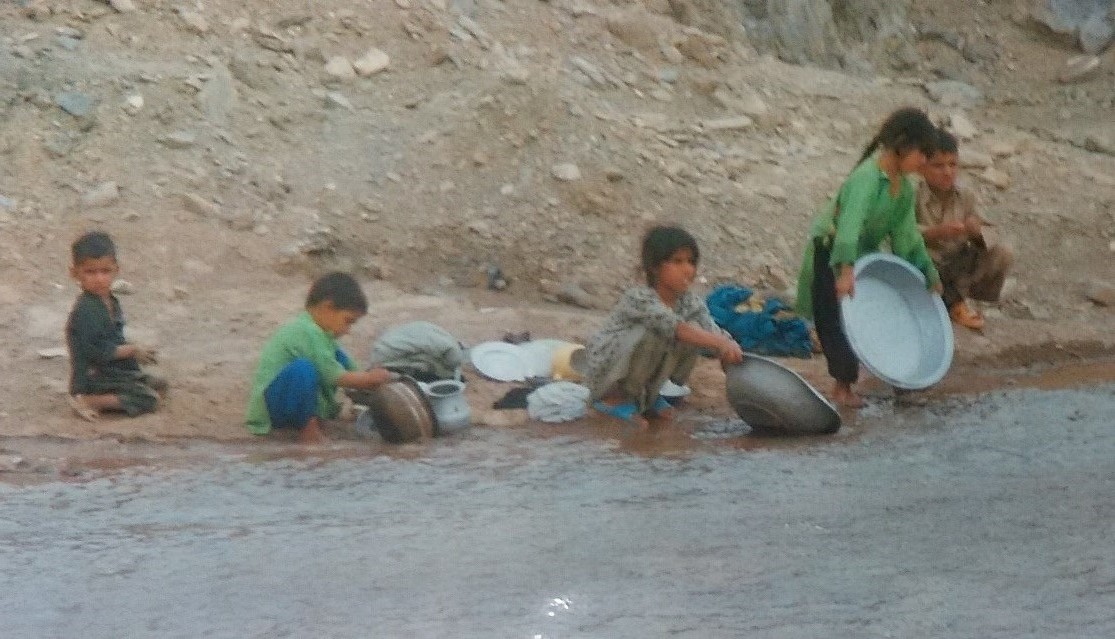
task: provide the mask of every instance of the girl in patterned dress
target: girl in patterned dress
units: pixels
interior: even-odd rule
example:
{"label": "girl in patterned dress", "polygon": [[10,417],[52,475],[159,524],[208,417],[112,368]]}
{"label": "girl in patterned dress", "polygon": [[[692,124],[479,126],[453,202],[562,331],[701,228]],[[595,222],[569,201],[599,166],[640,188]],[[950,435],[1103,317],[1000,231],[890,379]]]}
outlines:
{"label": "girl in patterned dress", "polygon": [[642,243],[641,262],[647,285],[626,290],[603,326],[590,340],[586,348],[585,383],[589,387],[594,408],[603,413],[647,427],[647,415],[671,420],[675,411],[659,392],[667,379],[679,385],[685,384],[702,351],[715,353],[724,364],[740,363],[743,357],[742,349],[730,336],[715,325],[702,298],[690,290],[699,260],[699,251],[694,237],[682,228],[671,226],[656,226],[645,235]]}

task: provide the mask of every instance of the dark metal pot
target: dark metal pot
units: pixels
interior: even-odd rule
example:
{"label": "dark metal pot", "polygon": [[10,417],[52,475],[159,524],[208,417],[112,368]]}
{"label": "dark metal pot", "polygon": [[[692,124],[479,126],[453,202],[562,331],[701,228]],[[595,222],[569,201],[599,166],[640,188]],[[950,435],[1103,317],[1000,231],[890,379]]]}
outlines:
{"label": "dark metal pot", "polygon": [[841,417],[831,403],[795,372],[769,359],[747,353],[742,363],[726,368],[726,386],[727,400],[737,413],[753,430],[761,433],[791,435],[834,433],[841,427]]}
{"label": "dark metal pot", "polygon": [[438,436],[440,429],[436,415],[426,395],[416,381],[409,377],[404,376],[395,380],[389,381],[371,390],[350,392],[349,394],[355,402],[367,405],[374,425],[384,440],[390,443],[403,443]]}

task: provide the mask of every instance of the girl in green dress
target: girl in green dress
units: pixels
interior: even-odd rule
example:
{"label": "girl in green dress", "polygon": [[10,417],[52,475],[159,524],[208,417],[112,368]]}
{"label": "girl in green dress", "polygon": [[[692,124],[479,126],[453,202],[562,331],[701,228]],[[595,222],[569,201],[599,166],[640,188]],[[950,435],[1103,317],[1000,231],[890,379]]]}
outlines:
{"label": "girl in green dress", "polygon": [[923,273],[931,288],[939,293],[941,289],[938,274],[928,254],[915,218],[915,188],[908,176],[921,170],[934,150],[936,128],[924,112],[915,108],[902,108],[889,115],[866,148],[858,164],[813,222],[798,282],[797,307],[801,316],[813,319],[830,374],[835,381],[832,397],[838,404],[858,408],[864,403],[851,387],[858,380],[859,362],[844,334],[840,314],[840,299],[854,295],[854,263],[860,256],[879,251],[884,240],[888,241],[891,252],[911,263]]}

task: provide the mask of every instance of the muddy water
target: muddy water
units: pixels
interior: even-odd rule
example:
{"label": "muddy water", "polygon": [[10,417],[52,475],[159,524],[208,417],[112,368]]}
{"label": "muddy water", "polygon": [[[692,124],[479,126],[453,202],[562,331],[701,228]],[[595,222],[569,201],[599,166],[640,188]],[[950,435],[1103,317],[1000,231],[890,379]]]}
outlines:
{"label": "muddy water", "polygon": [[877,401],[836,437],[783,442],[750,440],[732,420],[691,419],[672,429],[587,433],[568,426],[513,430],[476,428],[426,445],[389,448],[345,444],[291,456],[289,447],[208,450],[183,452],[180,468],[143,467],[89,481],[0,487],[0,614],[4,637],[662,637],[1115,637],[1115,481],[1115,386],[1088,390],[1016,391],[946,398],[922,408]]}

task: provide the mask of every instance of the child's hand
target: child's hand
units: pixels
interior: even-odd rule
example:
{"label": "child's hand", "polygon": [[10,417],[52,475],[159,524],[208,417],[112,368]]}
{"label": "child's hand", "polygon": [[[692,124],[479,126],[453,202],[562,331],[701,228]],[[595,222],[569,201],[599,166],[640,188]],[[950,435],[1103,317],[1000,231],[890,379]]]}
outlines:
{"label": "child's hand", "polygon": [[846,296],[850,297],[854,297],[854,288],[855,282],[854,271],[850,265],[842,265],[840,273],[835,283],[835,288],[837,299],[839,300]]}
{"label": "child's hand", "polygon": [[133,356],[137,363],[143,365],[152,365],[157,364],[157,349],[152,346],[134,344],[133,347],[135,352]]}
{"label": "child's hand", "polygon": [[368,371],[369,381],[373,386],[378,386],[390,381],[392,381],[399,378],[399,375],[385,368],[380,367],[371,369]]}
{"label": "child's hand", "polygon": [[730,338],[725,337],[723,343],[718,349],[718,354],[721,361],[725,364],[737,364],[743,361],[744,354],[741,347],[737,342]]}
{"label": "child's hand", "polygon": [[982,227],[981,220],[977,217],[973,215],[966,218],[964,222],[964,225],[967,237],[972,238],[979,237],[982,233]]}

